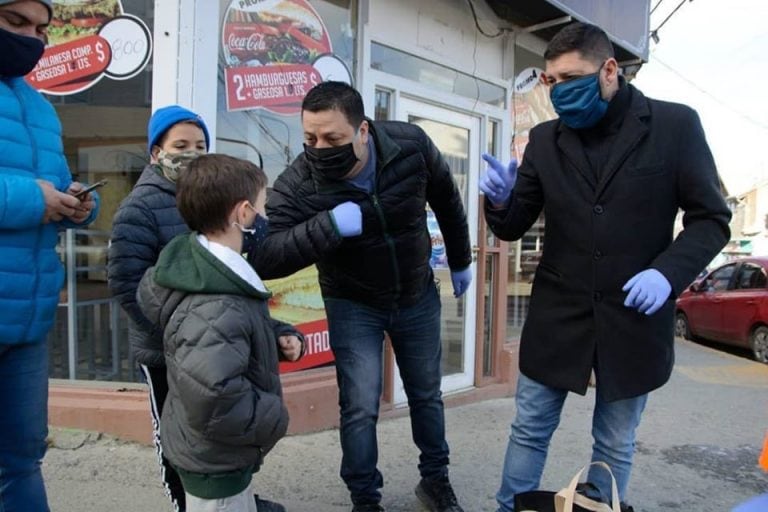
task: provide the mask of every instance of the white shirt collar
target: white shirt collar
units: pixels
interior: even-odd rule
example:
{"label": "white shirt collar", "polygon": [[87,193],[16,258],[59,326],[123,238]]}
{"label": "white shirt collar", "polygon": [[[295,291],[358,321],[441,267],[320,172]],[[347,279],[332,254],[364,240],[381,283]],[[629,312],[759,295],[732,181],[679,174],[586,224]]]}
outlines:
{"label": "white shirt collar", "polygon": [[217,242],[211,241],[203,234],[198,234],[197,237],[198,242],[218,259],[239,276],[259,291],[269,292],[261,279],[256,272],[250,265],[243,256],[230,248]]}

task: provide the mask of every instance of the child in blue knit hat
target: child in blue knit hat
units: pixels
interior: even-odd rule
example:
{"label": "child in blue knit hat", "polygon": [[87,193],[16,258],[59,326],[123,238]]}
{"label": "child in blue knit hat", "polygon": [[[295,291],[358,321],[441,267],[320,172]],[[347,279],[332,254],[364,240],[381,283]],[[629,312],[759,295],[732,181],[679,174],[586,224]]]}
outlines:
{"label": "child in blue knit hat", "polygon": [[176,180],[192,160],[208,152],[210,142],[206,124],[199,114],[178,105],[172,105],[158,109],[151,117],[148,124],[148,148],[150,163],[146,166],[133,189],[121,204],[114,218],[108,261],[108,286],[129,317],[129,338],[134,356],[148,384],[155,443],[162,466],[161,474],[166,492],[174,505],[174,510],[185,510],[185,495],[177,473],[164,456],[159,430],[160,418],[168,390],[161,331],[147,320],[137,305],[135,297],[139,282],[146,269],[155,264],[162,248],[176,235],[189,232],[189,228],[178,211],[176,200]]}

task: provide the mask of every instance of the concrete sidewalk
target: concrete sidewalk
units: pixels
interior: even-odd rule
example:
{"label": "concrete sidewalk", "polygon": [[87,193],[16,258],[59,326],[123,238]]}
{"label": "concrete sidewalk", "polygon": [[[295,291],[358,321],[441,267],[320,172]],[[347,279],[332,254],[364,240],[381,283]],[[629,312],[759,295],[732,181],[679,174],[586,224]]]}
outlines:
{"label": "concrete sidewalk", "polygon": [[[768,366],[753,362],[684,341],[677,342],[677,365],[670,383],[651,395],[641,427],[629,499],[637,512],[687,511],[724,512],[751,496],[768,491],[768,476],[758,470],[756,461],[768,421]],[[159,470],[153,449],[84,432],[53,430],[52,446],[43,464],[51,508],[55,512],[86,512],[171,511],[159,482]],[[284,438],[267,458],[265,466],[254,478],[254,489],[265,498],[280,501],[292,512],[338,512],[351,510],[346,490],[338,475],[340,454],[337,430]],[[514,399],[497,399],[446,410],[448,438],[451,448],[451,479],[466,512],[493,511],[510,421],[514,413]],[[408,417],[382,421],[379,426],[380,467],[385,479],[383,504],[389,512],[423,511],[412,491],[418,480],[417,453],[411,441]],[[572,394],[567,400],[560,428],[553,439],[542,487],[555,490],[565,485],[574,473],[589,460],[591,448],[590,426],[594,389],[584,397]]]}

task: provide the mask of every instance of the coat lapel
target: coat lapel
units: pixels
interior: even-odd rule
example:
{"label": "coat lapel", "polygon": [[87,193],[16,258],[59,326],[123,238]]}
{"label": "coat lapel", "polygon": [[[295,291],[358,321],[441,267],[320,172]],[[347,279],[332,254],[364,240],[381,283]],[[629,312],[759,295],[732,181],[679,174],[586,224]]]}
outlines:
{"label": "coat lapel", "polygon": [[632,100],[629,111],[622,124],[604,170],[601,174],[601,179],[597,186],[596,198],[601,195],[613,177],[633,150],[648,132],[648,126],[646,120],[650,115],[647,99],[639,91],[630,85],[627,86],[632,88]]}
{"label": "coat lapel", "polygon": [[582,144],[577,134],[571,129],[560,123],[558,130],[557,144],[560,149],[570,164],[578,170],[593,192],[597,185],[595,175],[591,168],[584,152]]}

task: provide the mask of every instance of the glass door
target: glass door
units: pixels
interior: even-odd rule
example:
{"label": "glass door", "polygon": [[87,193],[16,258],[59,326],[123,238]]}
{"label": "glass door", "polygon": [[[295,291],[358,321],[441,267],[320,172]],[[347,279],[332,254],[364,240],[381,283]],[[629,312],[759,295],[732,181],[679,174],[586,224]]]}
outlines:
{"label": "glass door", "polygon": [[[477,242],[479,150],[480,129],[479,118],[445,108],[402,97],[397,102],[397,119],[418,125],[429,135],[449,165],[462,197],[468,221],[471,244],[474,252]],[[433,245],[432,264],[439,287],[442,305],[441,327],[443,380],[441,388],[444,393],[472,387],[474,383],[476,323],[476,263],[472,261],[473,283],[461,298],[454,298],[449,268],[445,259],[442,235],[433,214],[428,212],[428,225]],[[403,403],[407,401],[400,377],[395,368],[394,403]]]}

